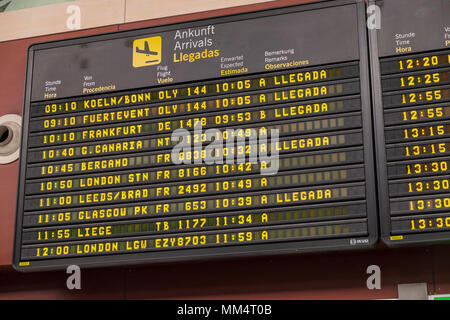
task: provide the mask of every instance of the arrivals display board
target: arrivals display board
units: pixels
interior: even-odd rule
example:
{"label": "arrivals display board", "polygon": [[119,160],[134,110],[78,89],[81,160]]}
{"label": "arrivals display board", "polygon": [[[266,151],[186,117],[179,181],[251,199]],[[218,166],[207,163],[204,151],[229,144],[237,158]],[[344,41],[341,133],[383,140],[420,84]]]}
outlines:
{"label": "arrivals display board", "polygon": [[450,115],[450,0],[386,0],[372,3],[380,7],[381,21],[380,29],[371,31],[370,38],[373,78],[374,112],[377,152],[381,230],[383,240],[389,245],[436,243],[449,239],[450,219],[449,176]]}
{"label": "arrivals display board", "polygon": [[64,268],[72,263],[84,267],[291,253],[372,247],[377,239],[377,216],[365,6],[363,2],[346,0],[311,4],[35,45],[29,48],[17,211],[14,268],[23,271]]}

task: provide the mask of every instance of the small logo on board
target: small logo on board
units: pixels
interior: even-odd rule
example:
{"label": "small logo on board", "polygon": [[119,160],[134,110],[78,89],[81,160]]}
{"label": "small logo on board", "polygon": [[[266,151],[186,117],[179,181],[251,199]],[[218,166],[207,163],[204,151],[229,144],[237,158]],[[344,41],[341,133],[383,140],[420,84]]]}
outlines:
{"label": "small logo on board", "polygon": [[350,245],[354,245],[369,244],[369,239],[356,239],[352,238],[351,240],[350,238]]}

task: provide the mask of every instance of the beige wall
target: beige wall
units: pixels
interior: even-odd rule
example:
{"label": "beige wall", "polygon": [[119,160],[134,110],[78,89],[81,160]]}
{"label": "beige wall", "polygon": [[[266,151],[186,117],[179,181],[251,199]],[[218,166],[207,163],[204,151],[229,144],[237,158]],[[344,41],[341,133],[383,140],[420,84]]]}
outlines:
{"label": "beige wall", "polygon": [[126,11],[125,22],[132,22],[178,15],[213,10],[257,3],[273,1],[274,0],[169,0],[165,1],[161,0],[126,0]]}
{"label": "beige wall", "polygon": [[[169,0],[165,1],[159,0],[78,0],[50,5],[0,13],[0,42],[43,35],[65,32],[73,30],[84,29],[165,17],[231,7],[271,1],[275,0]],[[79,15],[76,13],[79,7]]]}

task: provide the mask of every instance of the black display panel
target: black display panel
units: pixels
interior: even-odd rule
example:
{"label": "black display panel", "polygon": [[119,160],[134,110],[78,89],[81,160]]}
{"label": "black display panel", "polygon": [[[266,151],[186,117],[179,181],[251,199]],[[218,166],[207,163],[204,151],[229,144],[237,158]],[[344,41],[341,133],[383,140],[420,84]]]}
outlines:
{"label": "black display panel", "polygon": [[378,185],[382,239],[390,246],[398,246],[404,244],[419,244],[444,242],[450,239],[450,195],[449,176],[450,172],[448,167],[450,122],[450,0],[385,0],[372,2],[380,8],[381,28],[370,31],[370,43],[372,59],[372,86],[374,101],[375,132],[378,172]]}
{"label": "black display panel", "polygon": [[[374,172],[365,7],[360,1],[332,1],[91,37],[34,45],[29,50],[14,258],[14,268],[23,271],[63,268],[71,264],[87,267],[255,255],[365,248],[373,246],[377,240],[376,193]],[[174,153],[180,141],[173,138],[173,133],[186,129],[189,148]],[[211,152],[226,161],[208,162],[207,152]],[[224,143],[222,148],[209,149],[211,141]],[[266,175],[264,170],[275,164],[278,171]],[[238,140],[246,142],[245,146],[228,144]],[[278,155],[267,161],[264,155]]]}

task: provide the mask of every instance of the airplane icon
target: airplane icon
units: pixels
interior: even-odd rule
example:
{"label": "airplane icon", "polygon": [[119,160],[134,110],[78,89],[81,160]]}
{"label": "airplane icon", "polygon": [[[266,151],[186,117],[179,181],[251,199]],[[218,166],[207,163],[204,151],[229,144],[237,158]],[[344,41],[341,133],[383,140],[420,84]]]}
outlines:
{"label": "airplane icon", "polygon": [[[142,39],[138,39],[133,42],[134,51],[133,56],[133,67],[141,67],[151,65],[159,64],[161,61],[161,39],[160,35],[155,37],[146,38]],[[152,59],[148,60],[150,56]]]}
{"label": "airplane icon", "polygon": [[137,47],[136,50],[137,53],[140,53],[148,55],[158,55],[158,52],[156,51],[152,51],[150,50],[148,41],[145,41],[144,48],[144,50],[142,50]]}

